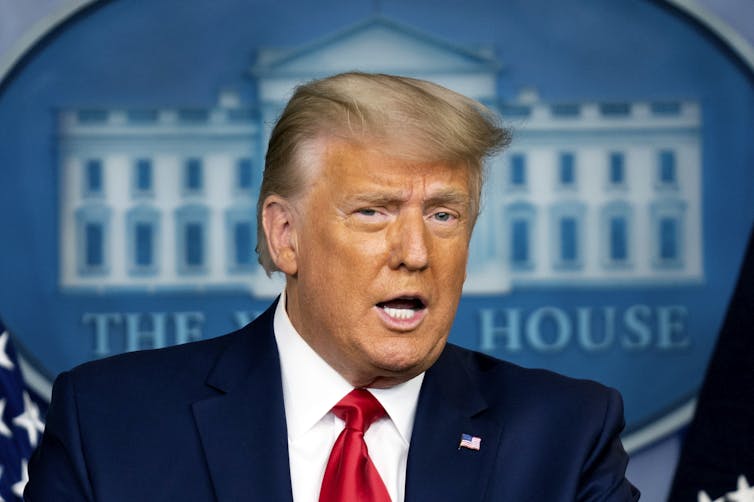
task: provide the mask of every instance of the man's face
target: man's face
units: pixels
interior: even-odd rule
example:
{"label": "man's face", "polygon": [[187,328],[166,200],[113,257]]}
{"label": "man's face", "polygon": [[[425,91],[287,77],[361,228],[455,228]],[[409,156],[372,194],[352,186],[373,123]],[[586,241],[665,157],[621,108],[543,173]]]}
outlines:
{"label": "man's face", "polygon": [[408,163],[377,149],[370,149],[335,140],[322,143],[315,166],[310,185],[297,203],[292,225],[296,270],[287,269],[287,310],[294,326],[314,350],[354,386],[390,386],[415,376],[433,364],[444,347],[461,294],[473,222],[471,190],[466,166],[440,163]]}

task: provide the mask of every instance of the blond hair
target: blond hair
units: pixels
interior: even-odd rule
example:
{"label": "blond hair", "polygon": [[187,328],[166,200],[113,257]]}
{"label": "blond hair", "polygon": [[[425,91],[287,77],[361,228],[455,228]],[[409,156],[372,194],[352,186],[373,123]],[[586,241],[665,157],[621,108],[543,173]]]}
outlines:
{"label": "blond hair", "polygon": [[302,192],[307,172],[301,161],[303,147],[320,138],[336,137],[359,144],[377,144],[389,147],[392,154],[419,162],[463,163],[468,167],[474,196],[473,215],[478,214],[483,178],[484,159],[510,143],[510,133],[499,125],[496,115],[480,103],[436,84],[418,79],[381,74],[371,74],[352,72],[312,81],[297,87],[271,133],[257,207],[258,238],[257,251],[260,263],[268,274],[278,270],[270,255],[262,223],[262,210],[265,199],[272,194],[291,200]]}

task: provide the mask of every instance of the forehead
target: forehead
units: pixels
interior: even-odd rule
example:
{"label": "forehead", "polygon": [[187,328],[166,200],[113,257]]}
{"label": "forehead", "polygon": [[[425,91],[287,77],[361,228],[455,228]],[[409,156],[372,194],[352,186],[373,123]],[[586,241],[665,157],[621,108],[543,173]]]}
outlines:
{"label": "forehead", "polygon": [[325,184],[344,190],[361,187],[378,187],[413,190],[420,187],[427,191],[452,189],[473,197],[471,187],[471,170],[462,162],[424,161],[404,155],[397,154],[390,146],[374,145],[361,145],[339,140],[327,140],[322,142],[317,150],[312,182],[316,184]]}

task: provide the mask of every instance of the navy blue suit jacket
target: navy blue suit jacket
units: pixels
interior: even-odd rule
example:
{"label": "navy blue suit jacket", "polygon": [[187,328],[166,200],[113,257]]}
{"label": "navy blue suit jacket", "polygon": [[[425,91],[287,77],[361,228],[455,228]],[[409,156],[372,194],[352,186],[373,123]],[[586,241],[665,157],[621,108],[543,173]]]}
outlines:
{"label": "navy blue suit jacket", "polygon": [[[45,432],[40,447],[30,461],[30,479],[25,496],[31,501],[291,501],[286,429],[278,353],[272,329],[273,307],[240,331],[222,337],[166,349],[133,353],[87,364],[60,375],[55,384]],[[407,465],[406,502],[469,501],[635,501],[639,495],[624,477],[627,458],[618,437],[623,425],[622,402],[617,392],[592,382],[574,380],[540,370],[528,370],[449,344],[433,367],[427,371],[420,394]],[[457,448],[463,432],[482,438],[480,451]]]}

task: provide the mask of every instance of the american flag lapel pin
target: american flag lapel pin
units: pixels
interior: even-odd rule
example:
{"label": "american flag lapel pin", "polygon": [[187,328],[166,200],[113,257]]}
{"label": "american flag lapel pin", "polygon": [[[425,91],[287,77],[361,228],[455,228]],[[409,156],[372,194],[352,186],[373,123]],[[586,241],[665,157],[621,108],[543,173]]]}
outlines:
{"label": "american flag lapel pin", "polygon": [[479,437],[463,433],[461,436],[461,439],[459,444],[458,449],[464,448],[477,451],[480,450],[481,442],[481,438]]}

